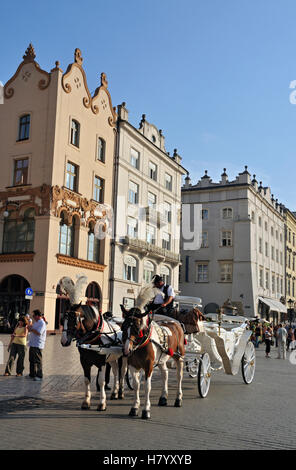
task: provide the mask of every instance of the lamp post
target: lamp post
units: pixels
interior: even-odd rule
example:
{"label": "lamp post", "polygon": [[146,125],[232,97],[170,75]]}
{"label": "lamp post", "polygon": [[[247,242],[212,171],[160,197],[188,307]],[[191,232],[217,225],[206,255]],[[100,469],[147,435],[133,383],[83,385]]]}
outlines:
{"label": "lamp post", "polygon": [[292,322],[294,319],[294,301],[291,299],[290,298],[287,302],[289,306],[288,311],[288,319],[290,323],[290,328],[292,323]]}

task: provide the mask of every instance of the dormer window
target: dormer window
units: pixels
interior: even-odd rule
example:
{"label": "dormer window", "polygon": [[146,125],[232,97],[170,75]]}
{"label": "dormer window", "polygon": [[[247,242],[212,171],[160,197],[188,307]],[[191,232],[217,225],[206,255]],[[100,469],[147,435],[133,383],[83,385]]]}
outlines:
{"label": "dormer window", "polygon": [[73,119],[71,123],[71,131],[70,140],[71,144],[79,148],[80,134],[80,126],[79,122]]}
{"label": "dormer window", "polygon": [[30,135],[30,114],[28,114],[20,117],[19,122],[19,128],[18,141],[21,141],[28,140]]}

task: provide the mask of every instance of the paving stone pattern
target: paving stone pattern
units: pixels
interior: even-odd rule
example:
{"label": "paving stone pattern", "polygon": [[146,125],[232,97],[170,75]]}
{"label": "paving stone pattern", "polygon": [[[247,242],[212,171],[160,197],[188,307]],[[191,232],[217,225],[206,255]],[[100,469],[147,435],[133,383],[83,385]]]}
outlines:
{"label": "paving stone pattern", "polygon": [[[28,353],[26,357],[25,376],[20,378],[2,376],[5,366],[0,364],[0,449],[81,449],[98,450],[137,449],[160,450],[173,449],[177,450],[230,449],[295,449],[296,427],[294,413],[294,398],[296,367],[287,360],[276,360],[276,349],[272,347],[272,359],[265,359],[263,344],[257,352],[257,367],[254,383],[248,386],[243,383],[241,373],[234,377],[225,375],[222,371],[213,373],[209,396],[205,399],[198,398],[196,379],[192,379],[185,373],[183,385],[184,399],[182,408],[176,409],[173,405],[175,396],[175,371],[169,371],[169,403],[167,407],[158,407],[157,403],[161,392],[159,372],[155,371],[152,390],[152,420],[146,421],[127,417],[132,404],[133,394],[127,390],[125,400],[108,401],[107,412],[96,412],[98,394],[95,387],[95,369],[93,369],[92,391],[93,395],[91,410],[83,412],[80,408],[84,392],[84,385],[78,352],[74,345],[63,349],[60,344],[60,336],[48,336],[44,356],[44,378],[42,382],[35,382],[25,377],[28,371]],[[0,335],[0,340],[7,346],[10,337],[6,335]],[[9,357],[6,351],[5,360]]]}

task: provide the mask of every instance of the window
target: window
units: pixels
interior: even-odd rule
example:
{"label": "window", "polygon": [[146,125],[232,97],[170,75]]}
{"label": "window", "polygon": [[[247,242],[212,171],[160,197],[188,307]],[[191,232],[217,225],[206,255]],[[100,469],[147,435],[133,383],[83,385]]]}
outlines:
{"label": "window", "polygon": [[283,265],[283,254],[284,253],[280,252],[280,265]]}
{"label": "window", "polygon": [[70,162],[67,163],[66,182],[66,187],[71,190],[73,191],[77,191],[78,185],[78,166]]}
{"label": "window", "polygon": [[140,153],[134,149],[132,148],[131,147],[130,156],[130,163],[134,168],[139,169]]}
{"label": "window", "polygon": [[152,162],[149,162],[149,175],[152,180],[157,181],[157,165]]}
{"label": "window", "polygon": [[19,217],[16,211],[9,211],[9,216],[4,219],[3,238],[3,244],[2,249],[3,253],[33,252],[34,244],[35,222],[35,208],[28,208],[24,213],[24,217]]}
{"label": "window", "polygon": [[280,293],[283,294],[283,278],[281,278],[280,281]]}
{"label": "window", "polygon": [[232,282],[232,263],[221,263],[220,266],[220,281],[223,282]]}
{"label": "window", "polygon": [[261,266],[259,269],[259,285],[262,289],[264,286],[263,272],[263,268]]}
{"label": "window", "polygon": [[293,233],[293,246],[295,246],[295,233]]}
{"label": "window", "polygon": [[278,231],[276,230],[275,234],[277,241],[278,239]]}
{"label": "window", "polygon": [[169,223],[171,223],[172,219],[172,211],[171,204],[167,202],[164,202],[164,212],[165,220]]}
{"label": "window", "polygon": [[259,253],[263,254],[262,253],[262,247],[263,249],[262,244],[262,239],[263,238],[259,237]]}
{"label": "window", "polygon": [[170,268],[164,265],[160,267],[160,274],[163,279],[165,284],[171,284],[171,272]]}
{"label": "window", "polygon": [[275,293],[276,286],[275,283],[275,275],[276,274],[272,273],[272,293]]}
{"label": "window", "polygon": [[226,247],[232,246],[232,232],[230,231],[222,231],[222,233],[221,246]]}
{"label": "window", "polygon": [[104,201],[104,189],[105,183],[103,179],[97,176],[94,176],[94,182],[93,199],[98,202],[103,203]]}
{"label": "window", "polygon": [[139,200],[139,188],[138,184],[134,183],[131,181],[129,181],[129,189],[128,198],[128,202],[132,204],[138,204]]}
{"label": "window", "polygon": [[172,176],[167,173],[165,173],[165,188],[170,191],[172,191]]}
{"label": "window", "polygon": [[155,227],[148,224],[147,223],[146,232],[146,239],[147,243],[153,244],[154,245],[156,241],[156,231]]}
{"label": "window", "polygon": [[265,256],[268,257],[269,255],[268,242],[265,242]]}
{"label": "window", "polygon": [[71,123],[71,129],[70,140],[71,144],[77,147],[79,147],[80,133],[80,125],[77,120],[72,120]]}
{"label": "window", "polygon": [[278,276],[277,277],[277,293],[280,293],[280,280]]}
{"label": "window", "polygon": [[208,220],[209,216],[209,211],[207,209],[203,209],[202,212],[202,220]]}
{"label": "window", "polygon": [[260,228],[262,225],[262,218],[259,216],[258,220],[259,226]]}
{"label": "window", "polygon": [[280,242],[282,242],[282,233],[280,233]]}
{"label": "window", "polygon": [[127,255],[124,258],[124,269],[123,276],[124,280],[130,281],[133,282],[137,282],[137,261],[133,256]]}
{"label": "window", "polygon": [[97,160],[99,160],[101,162],[105,163],[106,144],[105,140],[100,137],[99,136],[97,143]]}
{"label": "window", "polygon": [[165,232],[163,232],[162,239],[162,248],[163,248],[170,251],[171,249],[171,235]]}
{"label": "window", "polygon": [[265,231],[268,231],[268,225],[266,221],[265,222]]}
{"label": "window", "polygon": [[273,246],[271,246],[271,259],[274,260],[275,258],[275,251]]}
{"label": "window", "polygon": [[150,207],[155,209],[156,207],[156,195],[150,192],[148,192],[148,207]]}
{"label": "window", "polygon": [[205,231],[203,232],[202,233],[201,248],[207,248],[208,246],[208,232]]}
{"label": "window", "polygon": [[138,220],[132,217],[128,217],[127,224],[127,235],[132,238],[137,238],[138,234]]}
{"label": "window", "polygon": [[271,227],[271,236],[274,236],[274,229],[275,228]]}
{"label": "window", "polygon": [[28,140],[30,135],[30,114],[28,114],[20,117],[19,122],[19,128],[18,141]]}
{"label": "window", "polygon": [[146,283],[150,283],[154,274],[155,270],[154,264],[151,262],[147,260],[145,260],[144,263],[143,278],[145,282]]}
{"label": "window", "polygon": [[66,213],[64,211],[61,216],[60,228],[59,241],[59,253],[69,256],[73,256],[74,252],[74,236],[75,224],[75,220],[73,217],[73,221],[71,225],[67,225],[66,217]]}
{"label": "window", "polygon": [[231,219],[232,217],[232,208],[224,208],[222,211],[222,218],[225,219]]}
{"label": "window", "polygon": [[270,271],[266,270],[265,275],[265,288],[268,289],[269,289],[269,272]]}
{"label": "window", "polygon": [[94,262],[99,263],[100,259],[100,240],[95,237],[94,232],[94,226],[92,225],[88,233],[88,244],[87,259],[90,261]]}
{"label": "window", "polygon": [[208,270],[208,263],[198,263],[196,266],[196,282],[207,282],[209,281]]}
{"label": "window", "polygon": [[279,251],[280,250],[276,249],[276,260],[277,264],[279,261]]}
{"label": "window", "polygon": [[28,166],[29,162],[28,158],[23,158],[25,159],[18,159],[14,161],[13,186],[14,185],[15,186],[19,185],[23,185],[28,183]]}

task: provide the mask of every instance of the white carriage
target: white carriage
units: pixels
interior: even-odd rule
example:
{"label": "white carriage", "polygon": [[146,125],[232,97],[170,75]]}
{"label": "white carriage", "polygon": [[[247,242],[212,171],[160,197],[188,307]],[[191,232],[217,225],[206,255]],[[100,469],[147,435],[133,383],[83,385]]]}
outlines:
{"label": "white carriage", "polygon": [[[214,313],[205,315],[206,321],[199,321],[199,332],[187,335],[187,341],[185,361],[185,367],[191,377],[197,377],[198,390],[201,397],[205,398],[209,391],[212,372],[216,370],[223,369],[226,374],[231,375],[236,375],[241,367],[242,376],[245,383],[250,384],[254,378],[256,362],[254,345],[250,340],[252,332],[247,329],[247,318],[240,316],[233,316]],[[179,310],[189,310],[195,307],[201,308],[201,299],[197,297],[178,296],[174,299],[179,305]],[[154,321],[172,320],[171,318],[155,314]]]}

